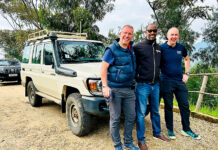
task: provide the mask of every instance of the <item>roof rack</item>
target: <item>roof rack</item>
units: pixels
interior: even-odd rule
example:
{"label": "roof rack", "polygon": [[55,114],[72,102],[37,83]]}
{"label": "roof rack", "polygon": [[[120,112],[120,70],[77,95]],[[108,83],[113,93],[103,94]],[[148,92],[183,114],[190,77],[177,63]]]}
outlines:
{"label": "roof rack", "polygon": [[56,37],[66,38],[73,39],[87,39],[87,33],[78,33],[66,32],[56,31],[44,30],[40,30],[42,31],[35,32],[31,34],[28,35],[28,41],[34,41],[42,39],[48,38],[50,37],[50,33],[55,33]]}

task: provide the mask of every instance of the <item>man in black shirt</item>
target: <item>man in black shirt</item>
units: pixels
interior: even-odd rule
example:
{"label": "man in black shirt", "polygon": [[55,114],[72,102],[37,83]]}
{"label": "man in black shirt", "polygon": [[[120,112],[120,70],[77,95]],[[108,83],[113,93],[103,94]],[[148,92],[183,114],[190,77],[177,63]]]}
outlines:
{"label": "man in black shirt", "polygon": [[161,134],[160,116],[159,111],[159,81],[160,67],[161,51],[160,47],[156,42],[157,28],[155,24],[149,24],[146,28],[146,40],[136,44],[134,47],[136,58],[136,66],[137,64],[136,73],[136,84],[135,88],[136,96],[136,111],[137,117],[136,128],[137,132],[138,144],[141,150],[146,150],[148,149],[145,143],[145,123],[144,118],[146,114],[148,96],[151,95],[150,104],[151,119],[152,123],[153,131],[153,137],[157,139],[159,139],[166,142],[170,142],[170,139]]}

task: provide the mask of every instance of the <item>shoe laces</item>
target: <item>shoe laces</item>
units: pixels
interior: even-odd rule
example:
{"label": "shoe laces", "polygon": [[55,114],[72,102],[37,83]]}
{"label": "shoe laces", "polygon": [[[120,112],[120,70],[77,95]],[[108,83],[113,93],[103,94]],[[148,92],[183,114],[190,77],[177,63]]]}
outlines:
{"label": "shoe laces", "polygon": [[198,137],[194,132],[190,130],[191,131],[187,131],[188,134],[193,137]]}

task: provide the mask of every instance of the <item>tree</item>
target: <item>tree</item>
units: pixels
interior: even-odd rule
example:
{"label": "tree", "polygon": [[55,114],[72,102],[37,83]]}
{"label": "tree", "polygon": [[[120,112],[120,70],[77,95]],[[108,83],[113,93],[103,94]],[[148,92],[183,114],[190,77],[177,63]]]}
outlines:
{"label": "tree", "polygon": [[0,44],[4,49],[7,53],[6,57],[12,58],[16,58],[20,60],[21,60],[22,56],[22,51],[24,47],[24,41],[26,41],[28,34],[31,31],[15,30],[17,31],[3,30],[5,31],[0,31]]}
{"label": "tree", "polygon": [[[195,6],[195,4],[198,0],[146,0],[148,4],[149,4],[153,11],[154,15],[152,15],[152,18],[154,18],[159,30],[160,30],[161,37],[166,39],[166,35],[169,28],[173,27],[177,27],[179,29],[180,33],[180,42],[183,43],[188,50],[189,54],[191,54],[194,49],[193,44],[195,41],[199,36],[199,34],[191,29],[190,26],[192,23],[196,18],[207,19],[209,18],[208,11],[210,10],[208,6]],[[205,0],[200,0],[202,2]]]}
{"label": "tree", "polygon": [[[107,12],[113,11],[114,4],[112,3],[116,0],[0,0],[0,10],[1,14],[8,22],[15,31],[0,31],[1,39],[0,45],[2,45],[9,56],[21,58],[21,52],[23,48],[27,35],[29,31],[46,29],[59,31],[72,32],[84,32],[88,33],[88,38],[95,40],[103,40],[106,38],[104,36],[99,34],[99,28],[94,24],[98,21],[102,20]],[[28,31],[24,31],[25,28]]]}
{"label": "tree", "polygon": [[121,27],[118,27],[118,31],[116,34],[115,31],[113,29],[109,29],[108,35],[106,39],[104,41],[105,46],[107,46],[111,44],[112,44],[115,39],[119,38],[119,32],[121,29]]}
{"label": "tree", "polygon": [[20,30],[24,28],[25,27],[31,29],[35,28],[38,29],[42,29],[42,27],[40,23],[39,18],[37,6],[39,5],[37,0],[36,1],[30,0],[18,0],[20,1],[14,0],[2,0],[0,3],[0,10],[2,17],[6,19],[10,25],[14,30]]}
{"label": "tree", "polygon": [[201,64],[202,62],[202,67],[206,68],[210,67],[214,68],[218,68],[218,20],[217,22],[218,14],[218,9],[217,9],[213,11],[212,16],[208,23],[206,28],[204,29],[203,36],[203,40],[208,43],[208,46],[206,48],[202,48],[192,56],[197,59],[200,60]]}
{"label": "tree", "polygon": [[[145,27],[143,27],[143,25],[141,25],[141,28],[139,30],[135,31],[133,40],[136,43],[145,40],[146,37],[145,37]],[[143,29],[144,28],[144,29]]]}
{"label": "tree", "polygon": [[94,24],[98,21],[101,21],[104,17],[106,13],[112,11],[114,6],[113,2],[116,0],[54,0],[39,0],[41,1],[35,0],[19,0],[21,1],[13,0],[2,0],[0,3],[0,11],[2,12],[3,16],[10,24],[14,29],[24,29],[24,27],[32,29],[48,29],[61,31],[74,32],[79,32],[81,28],[81,32],[88,32],[89,38],[93,39],[97,39],[103,37],[99,35],[99,28]]}

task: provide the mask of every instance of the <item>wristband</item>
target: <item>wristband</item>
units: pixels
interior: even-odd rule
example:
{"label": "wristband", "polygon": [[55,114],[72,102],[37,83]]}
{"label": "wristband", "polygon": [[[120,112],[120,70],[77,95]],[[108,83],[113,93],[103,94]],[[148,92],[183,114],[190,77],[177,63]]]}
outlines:
{"label": "wristband", "polygon": [[191,74],[188,72],[184,74],[189,75]]}
{"label": "wristband", "polygon": [[102,85],[102,89],[103,88],[107,87],[107,85]]}

